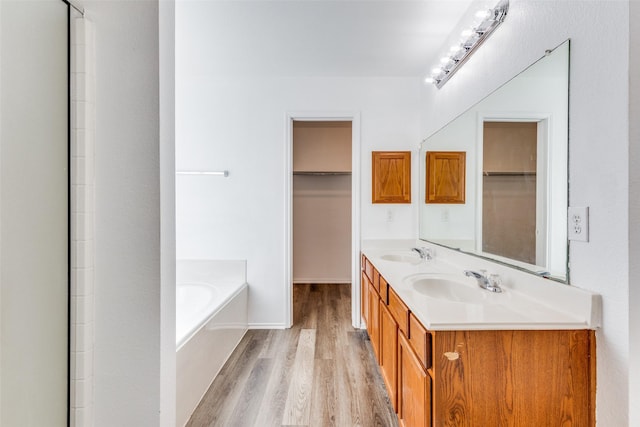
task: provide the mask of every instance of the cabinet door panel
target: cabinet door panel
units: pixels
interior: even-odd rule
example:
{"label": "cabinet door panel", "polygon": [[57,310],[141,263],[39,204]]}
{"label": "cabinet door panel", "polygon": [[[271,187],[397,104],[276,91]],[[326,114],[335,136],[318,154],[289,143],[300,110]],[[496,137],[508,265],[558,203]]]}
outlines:
{"label": "cabinet door panel", "polygon": [[571,331],[440,331],[436,333],[433,364],[435,373],[434,405],[437,410],[434,426],[508,426],[527,427],[550,426],[592,426],[590,383],[592,379],[590,369],[590,342],[593,331],[586,330]]}
{"label": "cabinet door panel", "polygon": [[411,151],[393,152],[386,152],[374,151],[372,154],[372,203],[411,203]]}
{"label": "cabinet door panel", "polygon": [[431,368],[431,336],[429,333],[415,317],[413,313],[409,313],[409,341],[418,358],[426,369]]}
{"label": "cabinet door panel", "polygon": [[369,281],[366,275],[363,270],[361,277],[361,315],[367,325],[368,325],[369,321]]}
{"label": "cabinet door panel", "polygon": [[381,367],[382,376],[388,391],[390,399],[395,410],[398,411],[397,402],[397,356],[398,352],[397,348],[398,330],[397,325],[383,300],[380,300],[380,356],[379,363]]}
{"label": "cabinet door panel", "polygon": [[379,333],[379,297],[377,292],[371,283],[369,283],[369,316],[367,326],[368,332],[375,356],[378,361],[380,360],[380,353],[379,348],[380,344]]}
{"label": "cabinet door panel", "polygon": [[401,425],[405,427],[431,427],[431,380],[428,374],[424,369],[420,361],[411,349],[407,340],[403,334],[399,332],[398,337],[398,415]]}

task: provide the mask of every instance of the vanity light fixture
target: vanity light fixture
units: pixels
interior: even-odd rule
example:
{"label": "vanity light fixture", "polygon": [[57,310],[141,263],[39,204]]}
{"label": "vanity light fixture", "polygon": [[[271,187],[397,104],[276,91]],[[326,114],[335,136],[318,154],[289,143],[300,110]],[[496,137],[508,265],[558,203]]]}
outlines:
{"label": "vanity light fixture", "polygon": [[440,65],[433,69],[431,75],[425,79],[425,83],[433,83],[437,88],[441,88],[455,73],[466,61],[471,55],[505,19],[509,8],[509,0],[501,0],[491,9],[483,9],[475,13],[475,22],[471,27],[464,30],[460,33],[459,42],[453,45],[445,56],[441,58]]}

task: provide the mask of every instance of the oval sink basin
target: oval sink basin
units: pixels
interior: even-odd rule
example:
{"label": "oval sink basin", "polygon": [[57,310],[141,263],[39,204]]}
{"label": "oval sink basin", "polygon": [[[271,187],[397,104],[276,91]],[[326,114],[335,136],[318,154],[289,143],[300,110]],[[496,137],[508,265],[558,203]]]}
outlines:
{"label": "oval sink basin", "polygon": [[404,254],[386,254],[379,257],[382,259],[388,261],[405,263],[414,264],[419,264],[422,260],[418,255]]}
{"label": "oval sink basin", "polygon": [[451,280],[443,279],[428,279],[424,278],[413,283],[414,289],[420,293],[433,298],[441,299],[445,299],[450,301],[470,303],[477,302],[481,297],[476,290],[471,288],[466,285],[455,282]]}
{"label": "oval sink basin", "polygon": [[475,279],[470,280],[463,277],[459,278],[451,275],[441,275],[436,274],[432,275],[423,275],[412,278],[411,281],[412,287],[418,292],[428,297],[455,302],[468,303],[479,303],[488,298],[491,293],[482,289],[475,284]]}

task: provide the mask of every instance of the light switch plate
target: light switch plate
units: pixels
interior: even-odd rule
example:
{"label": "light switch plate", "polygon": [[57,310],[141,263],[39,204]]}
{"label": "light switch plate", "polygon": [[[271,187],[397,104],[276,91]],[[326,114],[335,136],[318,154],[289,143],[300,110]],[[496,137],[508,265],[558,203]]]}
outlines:
{"label": "light switch plate", "polygon": [[568,239],[574,241],[580,241],[589,242],[589,219],[588,215],[589,207],[568,207]]}

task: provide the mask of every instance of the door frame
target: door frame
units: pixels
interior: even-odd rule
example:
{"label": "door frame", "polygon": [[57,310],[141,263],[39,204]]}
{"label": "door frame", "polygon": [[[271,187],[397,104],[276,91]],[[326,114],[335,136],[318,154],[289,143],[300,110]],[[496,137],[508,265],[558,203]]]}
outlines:
{"label": "door frame", "polygon": [[285,116],[285,151],[286,155],[285,164],[285,222],[284,226],[285,234],[285,298],[287,302],[287,308],[285,314],[285,327],[290,328],[293,324],[293,121],[348,121],[352,123],[352,166],[351,199],[351,288],[352,326],[360,328],[361,319],[359,314],[360,300],[361,296],[359,283],[360,271],[360,192],[361,182],[360,175],[361,158],[360,112],[328,112],[288,112]]}
{"label": "door frame", "polygon": [[549,255],[550,251],[547,235],[549,225],[547,221],[550,204],[549,200],[550,194],[548,174],[548,166],[551,161],[548,146],[551,136],[551,114],[545,113],[514,113],[478,113],[477,124],[476,168],[477,166],[476,199],[475,226],[476,232],[475,239],[477,252],[482,254],[482,226],[483,204],[483,189],[482,174],[483,166],[484,122],[532,122],[537,123],[537,189],[545,192],[537,191],[536,198],[536,265],[542,265],[546,267],[550,265]]}

